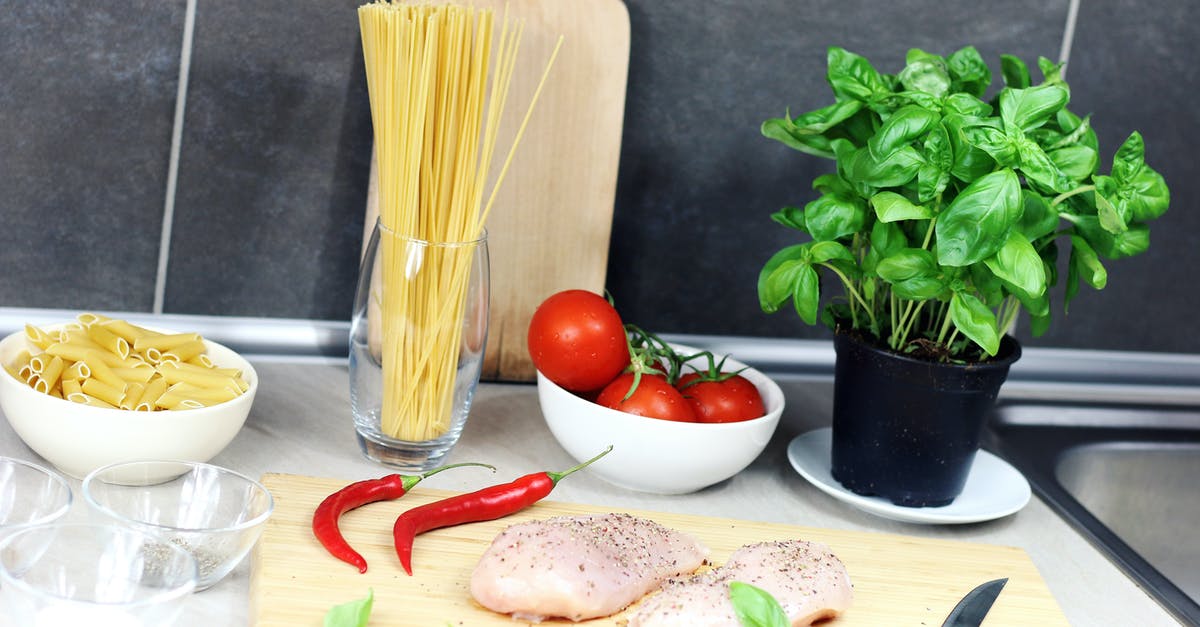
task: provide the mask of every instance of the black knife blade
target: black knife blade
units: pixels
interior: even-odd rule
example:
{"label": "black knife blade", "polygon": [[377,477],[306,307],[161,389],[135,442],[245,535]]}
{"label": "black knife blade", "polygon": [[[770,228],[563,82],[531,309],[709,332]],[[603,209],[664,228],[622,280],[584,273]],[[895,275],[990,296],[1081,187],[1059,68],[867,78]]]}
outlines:
{"label": "black knife blade", "polygon": [[979,627],[999,594],[1007,582],[1007,578],[994,580],[981,584],[965,595],[950,613],[941,627]]}

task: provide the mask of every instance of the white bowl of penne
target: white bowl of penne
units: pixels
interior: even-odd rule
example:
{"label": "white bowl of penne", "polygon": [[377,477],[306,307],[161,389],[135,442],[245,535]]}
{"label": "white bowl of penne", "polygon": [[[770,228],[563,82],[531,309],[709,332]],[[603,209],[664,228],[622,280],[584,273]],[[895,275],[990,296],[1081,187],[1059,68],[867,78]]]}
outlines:
{"label": "white bowl of penne", "polygon": [[212,459],[232,441],[244,424],[257,391],[258,378],[251,364],[232,350],[197,334],[143,327],[93,314],[81,314],[77,321],[42,327],[31,326],[0,341],[0,408],[16,433],[30,448],[67,475],[80,479],[96,468],[119,461],[143,459],[171,459],[202,462]]}

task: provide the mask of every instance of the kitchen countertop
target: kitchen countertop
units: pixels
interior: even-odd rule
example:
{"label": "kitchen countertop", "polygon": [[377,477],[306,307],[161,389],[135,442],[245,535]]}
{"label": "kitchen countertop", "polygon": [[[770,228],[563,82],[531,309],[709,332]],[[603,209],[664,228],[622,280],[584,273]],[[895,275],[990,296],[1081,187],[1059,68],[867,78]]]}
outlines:
{"label": "kitchen countertop", "polygon": [[[1178,624],[1169,614],[1035,496],[1025,508],[1011,517],[970,525],[932,526],[894,522],[863,513],[820,492],[793,471],[786,458],[786,445],[795,435],[829,424],[831,383],[827,378],[798,376],[778,379],[786,394],[787,406],[775,437],[752,465],[732,479],[689,495],[663,496],[632,492],[582,472],[557,486],[550,500],[733,518],[816,527],[904,534],[1020,547],[1030,555],[1070,622],[1076,625],[1129,624],[1148,626]],[[252,358],[262,384],[244,429],[212,462],[256,477],[268,473],[289,473],[357,480],[386,474],[391,471],[365,459],[359,452],[350,418],[346,360],[298,357]],[[575,463],[554,439],[542,420],[533,384],[481,384],[463,436],[448,461],[480,460],[496,465],[506,476],[568,468]],[[190,598],[181,627],[248,624],[249,558],[225,580]],[[444,473],[422,481],[422,487],[462,491],[480,488],[477,475]],[[0,454],[41,462],[4,421],[0,428]],[[85,505],[78,496],[79,481],[72,481],[77,495],[70,517],[86,517]]]}

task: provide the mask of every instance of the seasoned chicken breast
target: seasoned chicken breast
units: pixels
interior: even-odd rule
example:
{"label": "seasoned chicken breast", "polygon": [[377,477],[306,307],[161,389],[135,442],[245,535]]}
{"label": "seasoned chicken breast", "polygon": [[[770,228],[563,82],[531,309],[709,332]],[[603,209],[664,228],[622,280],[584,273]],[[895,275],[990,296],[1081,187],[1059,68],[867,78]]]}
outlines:
{"label": "seasoned chicken breast", "polygon": [[794,627],[808,625],[820,619],[837,616],[851,604],[853,593],[848,574],[842,562],[824,545],[798,540],[788,540],[747,545],[734,553],[725,565],[685,578],[672,579],[664,584],[661,592],[646,599],[628,623],[628,627],[741,627],[729,597],[729,582],[738,581],[756,586],[772,594],[780,604]]}
{"label": "seasoned chicken breast", "polygon": [[495,538],[472,573],[469,591],[479,604],[496,612],[512,614],[514,618],[537,621],[549,617],[561,617],[577,621],[615,614],[656,588],[668,578],[695,571],[705,560],[709,550],[690,535],[629,514],[612,513],[603,515],[560,517],[517,524],[509,527]]}

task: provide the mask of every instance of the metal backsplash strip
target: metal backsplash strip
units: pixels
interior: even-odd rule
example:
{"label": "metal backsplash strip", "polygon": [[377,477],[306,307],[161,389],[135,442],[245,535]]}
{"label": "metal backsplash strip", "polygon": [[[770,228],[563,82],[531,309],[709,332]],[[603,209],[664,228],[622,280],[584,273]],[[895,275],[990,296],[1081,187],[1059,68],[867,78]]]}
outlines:
{"label": "metal backsplash strip", "polygon": [[[1004,399],[1200,405],[1200,355],[1025,347],[1021,360],[1015,364],[1001,393]],[[135,312],[99,312],[139,324],[197,332],[251,358],[292,358],[311,357],[345,359],[348,353],[349,322],[316,320],[139,313]],[[832,378],[835,354],[830,341],[706,335],[663,334],[668,341],[730,355],[773,376],[783,378]],[[0,331],[4,336],[22,329],[25,324],[45,325],[71,320],[78,312],[60,309],[0,308]]]}

